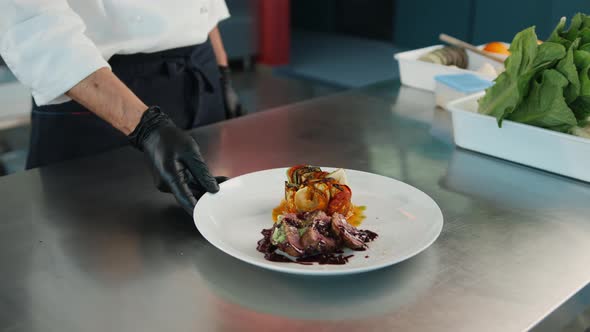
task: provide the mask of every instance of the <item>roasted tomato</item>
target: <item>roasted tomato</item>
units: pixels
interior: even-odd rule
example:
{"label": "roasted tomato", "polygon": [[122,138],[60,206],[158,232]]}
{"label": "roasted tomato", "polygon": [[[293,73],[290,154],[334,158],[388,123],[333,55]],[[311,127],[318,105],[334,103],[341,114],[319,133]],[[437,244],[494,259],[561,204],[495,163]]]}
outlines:
{"label": "roasted tomato", "polygon": [[352,208],[351,197],[352,193],[349,187],[345,185],[334,184],[332,191],[332,197],[328,205],[328,209],[327,211],[328,215],[333,215],[334,213],[338,213],[346,216]]}

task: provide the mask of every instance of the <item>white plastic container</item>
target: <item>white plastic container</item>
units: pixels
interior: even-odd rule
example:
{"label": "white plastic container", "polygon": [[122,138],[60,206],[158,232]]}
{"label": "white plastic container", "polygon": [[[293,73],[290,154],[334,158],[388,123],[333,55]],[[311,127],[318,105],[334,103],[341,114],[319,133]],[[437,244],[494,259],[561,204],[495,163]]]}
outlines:
{"label": "white plastic container", "polygon": [[490,79],[486,79],[478,75],[465,73],[460,74],[442,75],[435,76],[435,98],[437,106],[447,109],[447,104],[454,100],[458,99],[483,91],[494,83]]}
{"label": "white plastic container", "polygon": [[483,96],[484,92],[456,100],[449,104],[448,108],[452,113],[453,131],[455,144],[463,148],[562,175],[588,182],[590,182],[590,174],[588,167],[590,160],[590,140],[541,128],[504,120],[500,129],[495,118],[477,113],[477,100]]}
{"label": "white plastic container", "polygon": [[[467,69],[462,69],[452,66],[448,66],[426,62],[418,60],[422,55],[443,47],[443,45],[436,45],[428,47],[395,54],[394,57],[399,63],[401,80],[402,84],[415,88],[433,91],[435,90],[435,84],[434,77],[438,75],[462,73],[472,73],[477,74],[477,70],[487,63],[493,66],[498,73],[503,71],[503,64],[494,61],[480,55],[467,50],[468,60],[468,65]],[[496,77],[488,77],[492,79]]]}

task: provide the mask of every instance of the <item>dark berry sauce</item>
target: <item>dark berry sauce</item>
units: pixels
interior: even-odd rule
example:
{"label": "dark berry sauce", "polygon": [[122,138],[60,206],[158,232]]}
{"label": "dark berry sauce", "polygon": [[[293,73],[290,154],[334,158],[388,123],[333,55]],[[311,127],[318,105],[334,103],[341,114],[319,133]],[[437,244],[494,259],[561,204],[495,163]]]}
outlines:
{"label": "dark berry sauce", "polygon": [[276,262],[295,263],[305,265],[312,265],[315,263],[322,265],[341,265],[346,264],[353,255],[344,256],[342,251],[338,251],[334,253],[324,254],[319,254],[311,256],[300,257],[295,260],[292,260],[287,257],[276,252],[277,247],[271,243],[272,229],[263,229],[261,233],[264,237],[258,241],[257,250],[264,254],[264,258],[270,261]]}

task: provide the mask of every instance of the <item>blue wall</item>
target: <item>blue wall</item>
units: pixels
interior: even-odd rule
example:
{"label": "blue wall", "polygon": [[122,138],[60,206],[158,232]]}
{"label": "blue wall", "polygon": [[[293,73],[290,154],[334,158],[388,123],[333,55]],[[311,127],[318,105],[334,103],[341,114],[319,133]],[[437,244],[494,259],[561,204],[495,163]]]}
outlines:
{"label": "blue wall", "polygon": [[590,14],[590,0],[442,0],[397,0],[396,7],[394,11],[394,43],[400,46],[412,48],[438,44],[438,34],[443,32],[475,44],[480,44],[492,41],[503,41],[510,42],[515,34],[527,27],[535,25],[539,39],[546,39],[562,16],[570,18],[577,12],[582,12]]}
{"label": "blue wall", "polygon": [[472,0],[397,0],[394,12],[394,43],[400,46],[412,48],[438,44],[438,37],[439,33],[443,32],[461,39],[469,40],[470,14],[472,10]]}

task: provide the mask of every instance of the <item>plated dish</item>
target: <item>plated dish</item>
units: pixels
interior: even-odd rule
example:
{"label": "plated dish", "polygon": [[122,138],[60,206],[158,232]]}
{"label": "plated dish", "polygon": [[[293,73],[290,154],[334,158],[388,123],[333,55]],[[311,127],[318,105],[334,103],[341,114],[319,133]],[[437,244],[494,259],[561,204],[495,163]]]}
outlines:
{"label": "plated dish", "polygon": [[[301,264],[270,261],[264,258],[264,254],[257,250],[257,243],[262,239],[261,230],[273,227],[273,211],[285,196],[285,184],[287,168],[274,168],[250,173],[235,177],[221,184],[221,190],[215,194],[206,194],[198,201],[193,214],[196,227],[205,239],[218,249],[239,260],[262,268],[285,273],[322,276],[360,273],[387,267],[412,257],[430,246],[440,234],[443,224],[442,213],[436,204],[428,195],[409,185],[391,178],[367,172],[348,169],[344,170],[346,184],[352,191],[351,199],[353,214],[347,219],[347,223],[355,223],[357,229],[365,229],[378,234],[377,238],[365,244],[367,249],[359,252],[346,247],[340,255],[349,256],[347,264]],[[322,166],[321,170],[332,174],[337,169]]]}
{"label": "plated dish", "polygon": [[285,189],[284,198],[279,206],[272,211],[274,223],[271,228],[262,229],[263,238],[258,241],[257,250],[264,254],[265,259],[275,262],[292,262],[302,264],[345,264],[354,255],[350,253],[344,253],[346,249],[357,251],[365,251],[368,247],[368,243],[374,240],[379,236],[375,232],[356,228],[364,217],[362,207],[355,207],[352,202],[352,191],[347,182],[345,170],[340,169],[330,172],[323,171],[320,167],[305,165],[300,165],[289,168],[286,173]]}

